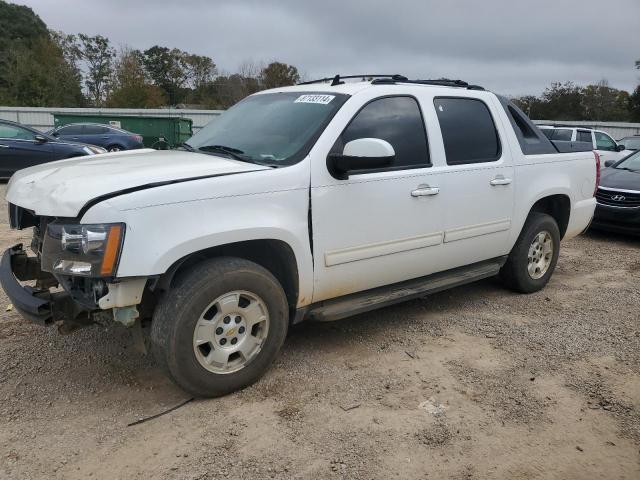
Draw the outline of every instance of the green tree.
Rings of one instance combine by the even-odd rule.
[[[640,84],[633,92],[629,97],[628,107],[629,111],[630,119],[633,122],[640,122]]]
[[[582,103],[582,88],[576,85],[572,82],[555,82],[544,91],[541,98],[542,102],[540,106],[541,114],[545,115],[544,119],[553,120],[581,120],[585,119],[584,109]]]
[[[79,34],[78,37],[81,57],[85,63],[85,85],[87,89],[89,98],[94,105],[98,106],[102,106],[109,86],[109,80],[112,75],[112,66],[115,55],[115,51],[107,38],[99,35],[91,37],[84,34]]]
[[[170,105],[174,105],[182,101],[185,93],[183,89],[189,77],[188,67],[185,62],[186,53],[178,49],[170,49],[166,47],[161,47],[156,45],[148,49],[143,52],[143,62],[146,71],[152,82],[163,90],[168,100]]]
[[[35,106],[77,106],[83,103],[79,80],[71,65],[66,60],[60,47],[52,37],[44,23],[30,8],[11,4],[0,0],[0,103],[8,105]]]
[[[128,48],[123,48],[120,52],[115,62],[111,82],[111,89],[108,95],[106,104],[110,107],[131,108],[157,108],[165,103],[163,93],[159,87],[151,84],[147,81],[143,64],[143,55],[139,50],[135,50]]]
[[[260,75],[260,82],[262,87],[266,89],[294,85],[300,81],[300,76],[296,67],[288,64],[277,62],[272,62],[261,70]]]
[[[216,66],[214,62],[210,57],[183,53],[182,62],[186,71],[186,76],[193,89],[197,91],[207,84],[211,82],[216,72]]]
[[[629,97],[628,92],[611,88],[606,80],[602,80],[598,84],[586,86],[582,91],[582,102],[585,118],[589,120],[602,121],[627,121],[629,117],[628,107]]]

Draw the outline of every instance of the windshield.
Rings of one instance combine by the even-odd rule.
[[[637,171],[640,172],[640,151],[632,154],[624,159],[613,168],[620,169],[625,169],[633,171]]]
[[[640,150],[640,137],[627,137],[622,139],[617,143],[624,145],[626,149],[631,150]]]
[[[329,121],[347,99],[348,95],[305,92],[264,93],[247,97],[211,122],[186,142],[186,148],[191,148],[202,152],[228,156],[240,160],[277,166],[293,164],[302,159],[306,154]]]

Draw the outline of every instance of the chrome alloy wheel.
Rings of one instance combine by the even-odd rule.
[[[269,323],[268,310],[263,300],[255,294],[245,291],[233,291],[224,294],[214,300],[202,313],[195,327],[193,338],[193,347],[197,360],[206,370],[218,374],[233,373],[243,368],[251,362],[260,351],[268,333]]]
[[[542,278],[548,270],[551,264],[553,256],[553,240],[551,234],[547,231],[540,231],[534,238],[529,248],[528,255],[528,265],[527,267],[530,277],[535,280]]]

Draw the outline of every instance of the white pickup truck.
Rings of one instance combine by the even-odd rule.
[[[596,204],[594,197],[599,175],[598,158],[593,152],[558,153],[553,144],[508,100],[462,81],[413,81],[397,75],[352,82],[338,78],[260,92],[243,100],[195,135],[179,150],[121,152],[44,164],[16,172],[6,190],[12,228],[35,230],[30,250],[19,244],[5,251],[0,267],[0,281],[18,312],[42,325],[57,323],[64,332],[108,317],[129,326],[151,317],[151,347],[159,363],[179,386],[198,396],[217,396],[247,386],[266,372],[284,342],[288,327],[305,319],[334,320],[499,274],[508,287],[524,293],[539,291],[548,282],[558,259],[561,239],[574,238],[589,226]]]

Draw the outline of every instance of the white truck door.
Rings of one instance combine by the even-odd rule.
[[[451,268],[493,258],[507,254],[514,206],[514,167],[507,139],[502,139],[499,133],[503,128],[500,117],[492,112],[501,106],[490,96],[479,91],[476,98],[468,93],[459,97],[446,96],[433,98],[433,107],[438,118],[443,148],[440,154],[442,158],[433,161],[441,161],[447,173],[443,182],[441,192],[445,207],[444,228],[445,232],[443,254]]]
[[[333,137],[317,144],[312,153],[311,205],[314,266],[314,302],[426,275],[439,270],[443,237],[442,220],[445,206],[439,193],[442,177],[431,166],[428,142],[422,113],[417,99],[410,95],[377,97],[360,104],[346,104],[334,120],[347,127],[335,129]],[[345,143],[360,138],[377,138],[389,142],[395,150],[395,161],[388,167],[375,170],[354,172],[345,179],[334,178],[327,164],[327,154],[342,153]]]

